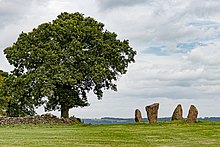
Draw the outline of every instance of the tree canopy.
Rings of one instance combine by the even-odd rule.
[[[0,115],[11,116],[19,116],[34,115],[35,113],[34,107],[38,105],[36,104],[38,103],[34,102],[33,103],[34,99],[30,100],[27,93],[29,93],[28,89],[22,86],[25,86],[24,82],[25,80],[26,79],[16,78],[6,72],[3,72],[1,69],[0,72]]]
[[[8,73],[6,73],[1,70],[0,71],[0,115],[6,115],[7,105],[9,100],[7,99],[9,98],[2,96],[4,95],[3,92],[4,94],[5,80],[8,75],[6,74]]]
[[[97,21],[90,17],[84,17],[84,15],[80,13],[68,13],[64,12],[57,16],[57,18],[51,22],[41,24],[30,32],[26,33],[22,32],[15,43],[11,46],[5,49],[4,52],[10,64],[14,65],[14,69],[11,73],[17,78],[14,81],[19,88],[24,91],[18,94],[19,96],[26,97],[32,104],[39,105],[45,102],[45,110],[61,110],[61,117],[68,117],[68,112],[70,108],[88,106],[87,93],[92,90],[99,100],[103,97],[103,89],[117,90],[115,82],[117,78],[127,72],[128,64],[134,61],[134,57],[136,53],[129,45],[129,41],[125,40],[121,41],[117,38],[117,34],[104,29],[104,24]]]

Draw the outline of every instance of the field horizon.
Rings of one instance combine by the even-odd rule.
[[[135,123],[135,119],[133,118],[128,118],[112,117],[102,117],[100,118],[83,118],[81,119],[83,123],[88,124],[124,124]],[[199,117],[198,120],[201,121],[220,122],[220,117]],[[171,119],[171,117],[160,117],[159,119],[158,117],[158,122],[165,121],[170,121]],[[143,118],[142,121],[143,122],[148,122],[147,118]],[[186,118],[183,119],[186,120]]]

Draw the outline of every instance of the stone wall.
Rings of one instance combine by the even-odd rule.
[[[32,116],[22,117],[0,117],[0,125],[6,125],[23,124],[68,124],[79,123],[81,122],[80,119],[74,117],[66,118],[59,118],[51,114],[42,114],[44,115],[39,116],[41,115]]]

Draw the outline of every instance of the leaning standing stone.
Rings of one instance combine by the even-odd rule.
[[[183,107],[179,104],[175,109],[172,116],[171,120],[183,120],[182,113],[183,113],[182,108]]]
[[[158,114],[159,104],[160,103],[155,103],[153,104],[145,107],[145,108],[147,112],[147,117],[149,121],[150,124],[154,124],[157,123]]]
[[[196,123],[197,118],[198,114],[198,112],[197,108],[193,105],[191,105],[189,110],[186,122],[189,123]]]
[[[136,109],[135,112],[135,122],[141,122],[142,121],[142,117],[141,112],[139,109]]]

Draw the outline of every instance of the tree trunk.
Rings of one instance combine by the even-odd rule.
[[[69,118],[69,108],[64,105],[61,105],[61,119],[62,117],[65,118]]]

